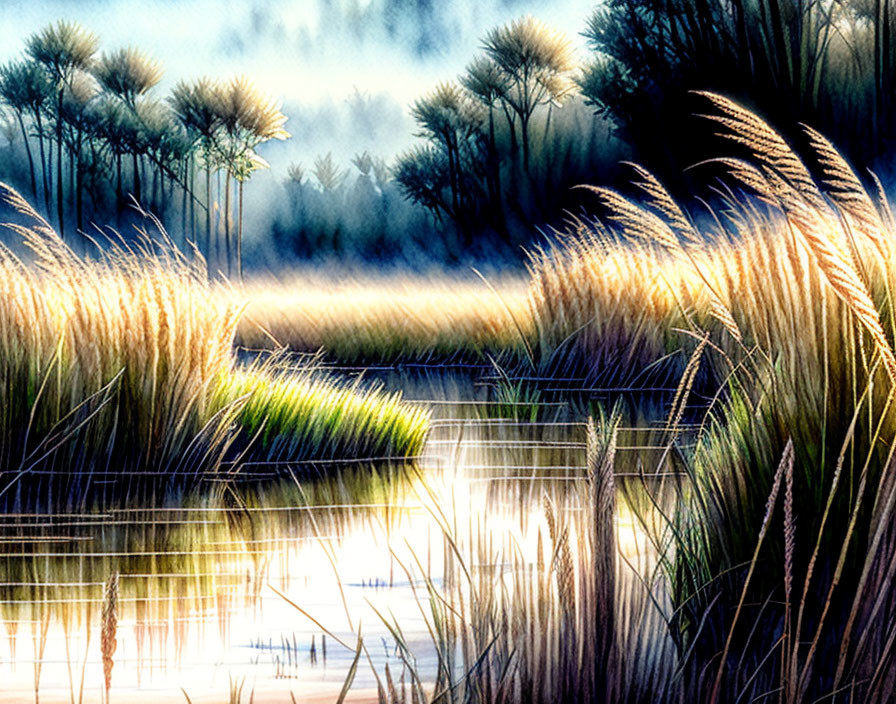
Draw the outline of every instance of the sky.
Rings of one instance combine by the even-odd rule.
[[[270,177],[284,178],[289,164],[298,161],[309,167],[316,155],[331,151],[342,164],[363,150],[388,159],[413,143],[415,128],[408,106],[440,81],[456,77],[479,49],[482,37],[489,29],[529,13],[567,33],[578,48],[585,44],[580,34],[593,3],[570,0],[305,0],[256,0],[244,2],[217,0],[0,0],[0,60],[5,61],[22,55],[25,37],[58,19],[73,19],[99,35],[102,51],[133,45],[153,56],[165,69],[165,79],[156,92],[163,96],[178,80],[206,76],[217,78],[245,75],[282,103],[292,140],[267,147],[262,153],[272,166]]]

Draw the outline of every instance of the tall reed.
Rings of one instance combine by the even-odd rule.
[[[642,373],[688,339],[712,333],[705,354],[712,378],[722,382],[688,466],[692,486],[667,526],[674,537],[674,558],[666,561],[675,611],[670,626],[682,659],[682,693],[690,701],[747,701],[772,695],[785,701],[887,701],[894,693],[888,673],[892,657],[893,620],[887,616],[896,602],[892,581],[892,448],[896,438],[892,298],[896,269],[893,264],[893,217],[886,199],[868,193],[847,163],[824,137],[807,129],[817,167],[811,171],[780,136],[756,116],[721,96],[706,94],[711,118],[739,151],[737,158],[718,159],[735,181],[712,228],[699,231],[656,180],[638,167],[642,197],[634,200],[603,188],[592,189],[607,209],[609,228],[586,232],[534,265],[533,284],[542,344],[555,344],[574,332],[584,352],[642,355],[632,373]]]
[[[896,470],[896,414],[894,410],[894,220],[885,198],[869,192],[826,139],[808,130],[816,166],[811,169],[764,121],[723,97],[707,94],[711,118],[740,153],[719,161],[735,180],[711,228],[698,228],[653,177],[638,167],[642,197],[637,200],[603,188],[593,188],[612,224],[598,229],[584,227],[566,243],[534,259],[532,294],[540,348],[564,363],[565,346],[598,377],[646,377],[672,352],[681,378],[667,425],[673,438],[698,383],[717,389],[702,423],[692,429],[694,449],[669,447],[655,468],[660,475],[674,450],[686,475],[680,484],[644,477],[630,481],[627,504],[643,537],[649,564],[626,555],[612,525],[613,421],[604,419],[591,434],[590,482],[577,482],[568,492],[585,494],[584,503],[548,501],[535,559],[511,536],[495,553],[494,544],[465,546],[452,539],[451,520],[444,520],[451,565],[443,588],[426,582],[440,670],[431,694],[421,691],[420,701],[809,702],[889,702],[896,698]],[[413,659],[394,625],[406,665],[413,672]],[[501,565],[496,574],[473,565]]]
[[[95,260],[77,256],[19,195],[4,186],[2,200],[17,211],[18,222],[8,225],[32,252],[27,263],[6,249],[0,251],[0,474],[0,497],[19,502],[31,501],[31,491],[47,500],[76,501],[87,495],[94,473],[118,473],[123,477],[151,473],[167,478],[167,486],[199,473],[217,470],[225,457],[236,458],[231,445],[251,418],[250,435],[267,416],[279,418],[278,432],[284,435],[314,425],[316,445],[302,448],[305,457],[347,455],[358,452],[414,452],[426,428],[425,414],[375,390],[357,393],[319,380],[305,386],[314,391],[299,397],[285,391],[301,386],[276,373],[238,370],[232,344],[242,308],[212,289],[202,273],[202,264],[188,262],[166,244],[164,232],[131,245],[111,245]],[[344,410],[357,424],[332,423]],[[270,460],[262,450],[253,456],[250,451],[243,459]],[[281,452],[277,459],[296,459]]]

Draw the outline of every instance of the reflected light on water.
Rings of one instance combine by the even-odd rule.
[[[464,592],[501,581],[510,597],[533,575],[550,574],[554,557],[549,512],[575,559],[586,559],[581,539],[587,496],[581,426],[476,422],[436,425],[419,466],[342,470],[295,485],[291,479],[274,486],[235,485],[236,505],[219,492],[166,507],[41,520],[5,517],[1,537],[21,541],[0,546],[0,614],[6,638],[0,638],[0,702],[33,701],[36,680],[42,703],[77,701],[83,678],[84,701],[99,701],[103,678],[99,647],[103,585],[113,571],[121,572],[112,699],[131,702],[183,701],[182,687],[193,701],[225,701],[231,681],[244,681],[245,701],[252,691],[256,702],[289,700],[290,692],[303,701],[334,699],[353,658],[359,627],[363,633],[371,664],[381,675],[387,663],[397,680],[404,669],[386,622],[399,624],[425,683],[434,680],[437,659],[426,619],[431,617],[427,585]],[[617,519],[620,554],[635,563],[649,553],[646,535],[622,502]],[[376,689],[376,679],[369,665],[358,669],[355,689],[362,698]],[[473,584],[458,583],[463,566],[472,576]],[[278,596],[275,588],[302,610]]]

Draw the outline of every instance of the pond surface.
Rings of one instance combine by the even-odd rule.
[[[434,422],[423,456],[407,463],[322,462],[256,468],[223,481],[219,476],[205,477],[200,491],[146,505],[94,510],[86,513],[0,515],[0,702],[100,702],[104,689],[101,643],[106,581],[118,574],[114,663],[111,673],[111,702],[231,702],[231,690],[242,688],[242,701],[270,702],[335,701],[353,659],[359,628],[367,645],[348,701],[375,701],[377,678],[391,677],[397,688],[407,675],[388,625],[398,622],[424,682],[435,678],[436,656],[427,622],[430,614],[428,587],[442,588],[450,553],[466,555],[468,568],[500,579],[510,551],[525,561],[536,561],[547,500],[558,511],[577,512],[587,472],[583,410],[562,400],[498,389],[473,373],[437,374],[384,370],[378,374],[387,385],[431,406]],[[632,473],[653,468],[662,452],[663,432],[646,420],[620,433],[619,446]],[[622,508],[618,517],[620,549],[633,560],[645,552],[637,524]]]

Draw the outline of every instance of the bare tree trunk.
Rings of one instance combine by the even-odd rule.
[[[231,174],[230,169],[227,169],[225,175],[225,192],[224,225],[225,248],[226,258],[226,273],[229,278],[232,274],[232,251],[230,222]]]
[[[503,195],[501,185],[501,165],[497,146],[494,117],[494,107],[489,105],[489,124],[488,165],[491,212],[494,226],[504,240],[509,240],[509,234],[503,204]]]
[[[528,176],[530,175],[530,155],[529,132],[529,114],[523,113],[521,115],[521,135],[524,173]]]
[[[82,158],[82,151],[83,133],[79,132],[77,140],[76,167],[76,177],[75,194],[76,202],[77,224],[78,231],[83,231],[83,174],[84,168]]]
[[[139,203],[141,199],[141,187],[140,172],[137,153],[136,151],[132,153],[133,175],[134,187],[133,198]]]
[[[27,132],[21,112],[17,112],[16,114],[20,127],[29,164],[30,175],[32,194],[33,199],[37,201],[37,189],[35,167],[34,161],[31,148],[28,137]]]
[[[188,199],[189,179],[187,160],[185,160],[184,165],[181,207],[181,228],[183,236],[184,248],[184,253],[189,255],[189,244],[192,240],[192,234],[188,229],[187,217],[188,215]]]
[[[42,175],[42,181],[45,209],[48,219],[50,215],[50,195],[49,172],[49,167],[45,153],[44,138],[41,115],[39,109],[35,114],[38,131],[38,138]]]
[[[242,240],[243,218],[243,202],[244,180],[238,180],[238,226],[236,246],[236,260],[238,281],[242,284]]]
[[[160,168],[157,171],[159,182],[159,210],[158,215],[161,221],[167,229],[166,216],[167,199],[166,194],[166,183],[164,171]],[[154,185],[155,183],[155,175],[154,177]]]
[[[76,199],[75,195],[76,177],[76,172],[78,156],[75,147],[72,147],[69,154],[69,162],[68,166],[69,170],[68,177],[69,182],[68,207],[70,212],[74,208]]]
[[[212,207],[211,184],[211,172],[210,167],[206,167],[206,226],[205,251],[207,270],[209,277],[211,274],[211,217]]]
[[[195,206],[196,202],[195,187],[195,180],[196,172],[195,161],[191,158],[189,165],[189,192],[190,216],[189,227],[192,239],[196,243],[196,229]]]
[[[58,92],[57,106],[56,125],[57,155],[57,213],[59,233],[60,237],[64,240],[64,205],[63,201],[64,193],[63,173],[62,150],[62,122],[63,90],[61,87]]]
[[[123,199],[122,170],[122,162],[123,160],[122,155],[119,151],[116,156],[116,212],[119,217],[122,211]]]
[[[222,218],[223,214],[222,201],[222,181],[220,169],[216,174],[216,191],[215,212],[216,216],[215,220],[214,233],[215,265],[215,272],[220,272],[222,265],[223,250],[222,237]]]
[[[158,209],[160,211],[157,214],[161,217],[163,214],[163,210],[160,205],[162,194],[159,193],[159,189],[160,185],[159,180],[160,174],[158,169],[153,169],[151,176],[150,207],[150,209],[154,210]],[[161,185],[162,191],[164,187],[164,184],[162,181]]]

